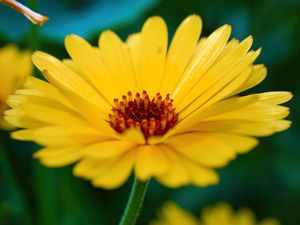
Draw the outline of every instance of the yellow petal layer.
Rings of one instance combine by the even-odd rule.
[[[129,90],[134,93],[136,92],[136,80],[135,76],[132,62],[130,57],[130,53],[126,46],[116,34],[111,31],[105,31],[100,35],[99,40],[99,46],[101,55],[104,62],[114,82],[122,94],[126,94]]]
[[[94,144],[92,144],[88,146],[83,149],[85,153],[88,157],[100,159],[105,159],[114,158],[123,154],[128,151],[135,148],[136,144],[134,143],[117,140],[103,140],[105,141],[98,142]]]
[[[168,93],[172,93],[174,90],[177,84],[181,78],[187,66],[198,41],[202,27],[202,22],[200,17],[196,15],[191,15],[184,20],[177,29],[172,40],[170,47],[168,51],[166,62],[166,66],[165,71],[161,85],[160,92],[164,95]]]
[[[153,176],[158,175],[158,176],[164,174],[169,168],[170,167],[168,159],[165,154],[164,151],[165,149],[160,147],[159,145],[144,145],[136,149],[137,155],[135,167],[135,173],[138,179],[144,181],[145,181],[149,179]]]
[[[35,129],[33,132],[34,141],[40,144],[45,146],[58,147],[74,145],[80,145],[82,146],[91,143],[98,142],[109,139],[109,138],[98,131],[88,127],[77,125],[69,125],[67,126],[45,126],[41,128]]]
[[[217,81],[221,78],[228,72],[243,58],[249,49],[253,40],[251,36],[239,44],[232,48],[212,65],[210,69],[202,76],[200,78],[197,84],[192,88],[184,99],[185,100],[177,103],[176,107],[180,112],[184,108],[191,102],[208,89]]]
[[[250,149],[254,147],[257,143],[256,139],[242,136],[218,133],[200,133],[194,132],[192,133],[184,134],[172,137],[165,142],[181,155],[190,159],[204,166],[209,167],[222,167],[226,165],[231,160],[235,158],[237,153],[245,151]],[[185,143],[189,143],[188,145]]]
[[[154,96],[158,90],[160,86],[165,67],[165,63],[168,41],[168,33],[166,25],[163,19],[159,17],[152,17],[147,20],[143,26],[141,33],[141,75],[140,73],[137,83],[138,87],[138,91],[146,90],[149,96]]]
[[[169,202],[165,204],[160,214],[159,219],[160,220],[150,223],[150,225],[197,225],[200,223],[196,220],[198,219],[190,213],[182,209],[175,204],[171,202]]]
[[[78,36],[74,35],[68,35],[65,40],[65,45],[68,52],[72,59],[75,63],[80,69],[90,82],[90,83],[97,91],[103,95],[108,102],[113,103],[113,99],[121,95],[120,91],[116,87],[111,85],[114,81],[105,64],[104,63],[102,58],[98,52],[86,41],[82,38]]]
[[[211,34],[204,42],[204,44],[199,47],[198,52],[191,61],[186,70],[182,78],[179,82],[172,96],[176,102],[180,102],[186,95],[194,85],[198,82],[200,78],[207,70],[212,64],[223,49],[229,37],[231,30],[230,26],[224,25]]]
[[[99,187],[107,189],[113,189],[120,186],[121,185],[127,180],[131,173],[133,166],[135,158],[135,151],[131,151],[119,158],[116,162],[107,172],[97,176],[92,180],[92,182],[95,187]]]
[[[169,187],[174,188],[182,186],[189,184],[192,184],[196,186],[205,186],[215,184],[218,182],[218,175],[212,169],[206,168],[189,160],[176,152],[167,145],[161,145],[161,148],[165,148],[165,153],[167,157],[170,162],[170,168],[167,173],[157,176],[156,177],[160,183]]]
[[[43,165],[50,167],[60,167],[68,165],[73,163],[77,161],[82,158],[83,154],[82,150],[77,146],[67,146],[69,147],[59,148],[45,148],[40,150],[34,154],[34,157],[39,158],[39,159]]]

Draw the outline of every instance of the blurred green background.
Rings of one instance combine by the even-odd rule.
[[[221,201],[227,201],[236,208],[246,206],[254,210],[259,219],[272,216],[278,218],[283,225],[300,225],[300,146],[299,142],[300,126],[298,122],[300,113],[299,99],[300,85],[299,67],[300,61],[300,0],[229,0],[225,1],[207,0],[75,0],[55,1],[45,0],[40,2],[40,11],[51,18],[41,30],[41,42],[38,48],[61,58],[67,57],[63,44],[63,37],[69,33],[77,33],[96,45],[98,33],[106,29],[114,29],[124,40],[128,34],[138,31],[147,17],[154,15],[160,15],[168,22],[170,38],[176,27],[187,15],[196,13],[202,16],[204,23],[203,35],[207,35],[222,24],[228,23],[233,26],[232,36],[242,39],[251,33],[254,37],[254,48],[263,47],[263,51],[257,62],[268,65],[268,78],[251,92],[278,90],[293,91],[294,99],[287,105],[292,109],[289,119],[293,121],[292,128],[285,132],[269,137],[260,139],[261,143],[254,151],[240,156],[227,167],[220,170],[221,180],[219,185],[206,188],[187,187],[178,189],[167,189],[152,181],[146,197],[145,205],[138,224],[147,224],[152,220],[163,203],[167,200],[173,200],[197,215],[203,207]],[[71,167],[56,169],[49,169],[42,166],[30,156],[37,147],[30,143],[23,143],[10,140],[8,133],[0,131],[0,224],[21,225],[110,225],[117,224],[127,200],[132,181],[128,181],[124,186],[116,190],[108,191],[93,188],[89,182],[71,176]],[[0,46],[13,42],[24,48],[28,47],[30,36],[30,24],[20,15],[0,4]]]

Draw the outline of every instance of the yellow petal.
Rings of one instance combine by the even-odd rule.
[[[28,89],[23,89],[16,91],[16,95],[10,95],[8,99],[7,100],[7,104],[12,108],[17,108],[22,107],[22,105],[29,103],[45,106],[58,109],[64,111],[70,112],[74,112],[74,111],[65,105],[53,99],[51,99],[46,97],[42,97],[38,95],[35,95],[34,90],[33,91]]]
[[[158,176],[164,174],[169,168],[170,167],[169,162],[164,152],[164,150],[162,147],[161,149],[159,145],[144,145],[137,148],[137,152],[135,168],[135,173],[138,179],[144,181],[148,180],[149,179],[153,176],[158,175]]]
[[[227,80],[223,83],[227,83],[227,85],[222,87],[217,94],[209,99],[204,105],[204,107],[208,105],[210,105],[219,101],[227,98],[232,96],[233,93],[248,79],[252,72],[252,68],[250,67],[241,72],[237,77],[236,77],[228,83],[226,82],[229,80]]]
[[[170,146],[182,156],[201,164],[203,166],[223,167],[231,160],[235,158],[236,154],[235,150],[232,147],[212,133],[213,134],[197,133],[191,133],[187,134],[184,134],[172,137],[165,141]]]
[[[226,144],[233,148],[235,152],[241,154],[241,153],[245,153],[251,150],[258,145],[258,140],[255,138],[250,137],[246,136],[238,135],[227,133],[218,133],[214,135],[219,139],[221,140]]]
[[[161,86],[160,92],[164,95],[168,93],[172,93],[183,74],[195,48],[199,38],[201,31],[202,27],[202,23],[201,18],[197,15],[191,15],[186,18],[180,25],[177,29],[172,40],[170,47],[168,51],[166,62],[166,67],[165,72]]]
[[[129,91],[136,93],[136,83],[134,71],[132,63],[130,56],[130,53],[126,46],[121,40],[114,32],[110,31],[105,31],[100,35],[99,40],[99,46],[101,55],[106,66],[111,75],[114,82],[118,87],[118,88],[124,95]]]
[[[59,89],[68,89],[87,100],[99,104],[99,102],[105,103],[101,97],[99,93],[97,93],[95,89],[91,86],[84,80],[80,76],[70,69],[60,61],[54,57],[48,54],[41,52],[35,52],[32,57],[32,60],[37,67],[38,67],[40,71],[47,71],[46,78],[55,86]],[[106,106],[109,107],[109,105]]]
[[[251,225],[256,224],[256,220],[255,216],[252,211],[251,211],[248,209],[242,209],[238,211],[235,221],[236,221],[236,224],[241,225]]]
[[[114,158],[123,154],[126,152],[131,150],[135,148],[136,144],[134,143],[117,140],[105,140],[89,145],[84,148],[84,151],[87,156],[93,158],[101,159],[105,159]]]
[[[290,122],[281,120],[289,114],[288,108],[280,106],[274,105],[283,103],[289,100],[293,96],[287,92],[268,92],[266,93],[256,94],[243,97],[236,97],[221,101],[210,106],[201,111],[200,109],[180,122],[162,138],[165,139],[177,133],[183,133],[187,131],[216,131],[223,132],[227,131],[229,132],[253,135],[258,136],[265,136],[286,129],[290,126]],[[279,120],[281,121],[276,122],[273,120]]]
[[[19,130],[11,133],[11,137],[18,140],[26,141],[30,141],[34,140],[33,130],[32,132],[32,130],[27,130],[28,129],[24,130]]]
[[[293,96],[290,92],[278,91],[273,91],[271,92],[267,92],[256,94],[252,94],[259,97],[259,102],[262,104],[268,104],[272,105],[285,103],[286,102],[290,100]]]
[[[163,19],[159,17],[150,17],[145,23],[142,29],[141,36],[141,73],[138,77],[137,83],[138,87],[138,91],[146,90],[150,96],[154,96],[158,90],[159,90],[164,70],[168,41],[168,33],[166,25]]]
[[[180,102],[186,95],[194,85],[198,82],[199,78],[203,75],[212,64],[223,49],[229,37],[231,30],[230,26],[224,25],[211,34],[202,46],[198,50],[198,52],[192,60],[188,66],[182,78],[179,82],[172,96],[176,101]]]
[[[43,165],[50,167],[60,167],[68,165],[73,163],[77,161],[83,156],[82,151],[79,146],[67,146],[69,147],[59,148],[45,148],[40,150],[34,154],[34,157],[39,158],[39,159]]]
[[[31,95],[36,95],[53,99],[61,103],[62,103],[71,108],[73,108],[73,107],[69,101],[58,91],[59,90],[47,82],[41,80],[31,76],[29,76],[24,84],[24,87],[28,89],[31,89]]]
[[[187,94],[183,101],[177,103],[176,107],[178,111],[180,111],[196,98],[208,89],[213,84],[221,78],[228,72],[243,58],[249,49],[251,45],[253,40],[251,36],[243,41],[239,44],[232,48],[224,55],[216,60],[216,61],[206,73],[201,76],[198,82]]]
[[[20,52],[19,67],[18,69],[20,70],[21,74],[23,74],[24,78],[28,76],[32,75],[33,69],[33,65],[31,61],[31,51],[27,50],[26,51]],[[22,82],[24,81],[23,79]]]
[[[189,184],[191,179],[189,174],[182,161],[182,156],[180,156],[167,146],[165,145],[161,145],[161,148],[163,148],[166,155],[170,163],[170,168],[167,173],[164,174],[159,176],[156,176],[157,180],[164,185],[169,187],[172,188],[176,188]]]
[[[141,35],[140,33],[136,33],[131,35],[127,38],[126,43],[129,49],[130,54],[132,63],[134,68],[135,78],[135,82],[137,85],[137,81],[141,73]]]
[[[229,41],[227,43],[221,53],[217,58],[216,61],[218,61],[218,59],[221,59],[230,52],[231,52],[233,48],[237,48],[236,47],[240,42],[236,39],[234,38]]]
[[[110,85],[115,82],[110,75],[99,53],[86,41],[82,38],[78,36],[74,35],[68,35],[65,39],[65,45],[68,52],[72,59],[88,79],[93,86],[105,97],[108,102],[113,103],[113,99],[123,94],[119,92],[114,85]]]
[[[57,109],[50,106],[45,106],[37,104],[29,103],[25,103],[27,104],[22,104],[19,109],[20,109],[27,114],[27,116],[36,120],[49,124],[55,124],[59,125],[64,124],[73,124],[75,123],[84,124],[84,121],[80,120],[80,119],[76,114],[72,114],[69,112]]]
[[[9,109],[11,110],[7,110],[3,113],[5,114],[4,118],[7,122],[16,127],[23,128],[37,128],[42,126],[45,125],[43,122],[37,120],[30,117],[23,111],[15,109]]]
[[[254,67],[253,65],[253,70],[251,75],[247,81],[237,90],[235,94],[237,94],[244,91],[249,89],[257,85],[262,82],[265,78],[267,74],[267,70],[265,66],[263,65],[255,65]]]
[[[219,181],[219,177],[217,173],[212,169],[200,166],[200,165],[193,162],[192,161],[192,160],[183,159],[183,163],[185,167],[189,174],[191,182],[190,183],[190,184],[201,187],[205,187],[209,185],[214,185],[218,183]]]
[[[0,129],[2,129],[8,131],[15,129],[15,127],[6,120],[4,118],[0,118]]]
[[[92,181],[92,182],[95,187],[99,187],[107,189],[113,189],[118,187],[121,185],[127,180],[131,173],[135,159],[135,151],[131,151],[126,154],[119,158],[119,159],[107,172],[95,177]]]
[[[89,180],[96,176],[106,173],[119,159],[120,157],[113,158],[109,159],[101,160],[103,159],[91,158],[85,157],[76,164],[73,170],[73,174],[76,176],[86,179],[90,179]]]
[[[65,88],[64,93],[72,103],[76,109],[76,112],[80,113],[81,115],[90,125],[91,126],[96,128],[102,132],[113,137],[117,136],[116,132],[113,130],[107,121],[108,119],[108,115],[110,111],[108,109],[104,111],[103,111],[101,107],[101,103],[97,104],[90,102],[78,95],[76,95],[70,91],[66,90]]]
[[[205,208],[207,209],[203,210],[201,218],[204,225],[205,224],[209,225],[213,225],[217,222],[226,225],[233,225],[232,221],[234,220],[234,214],[232,208],[226,203],[219,203],[218,205],[210,208]]]
[[[289,108],[283,106],[273,105],[254,105],[256,104],[246,107],[242,108],[242,109],[222,114],[209,118],[209,120],[235,120],[254,121],[268,121],[279,120],[284,118],[289,115]]]
[[[285,130],[289,128],[292,122],[285,120],[281,120],[262,122],[245,121],[235,120],[237,121],[231,120],[221,120],[217,121],[204,121],[188,129],[191,131],[208,132],[226,132],[245,135],[257,136],[261,137],[266,136]]]
[[[41,128],[36,129],[33,131],[34,139],[36,142],[42,145],[54,147],[58,147],[74,145],[84,145],[109,139],[109,137],[107,137],[103,134],[98,131],[88,127],[75,124],[71,125],[64,126],[60,125],[54,126],[45,126]]]
[[[137,129],[127,129],[127,130],[122,133],[123,134],[118,135],[118,138],[121,140],[138,144],[142,145],[145,144],[145,138],[141,130]]]
[[[251,96],[239,97],[235,97],[224,100],[214,104],[202,110],[199,109],[184,119],[178,122],[178,123],[174,128],[164,135],[163,139],[165,139],[177,133],[182,133],[186,131],[189,131],[191,127],[196,128],[197,128],[198,123],[202,122],[207,118],[213,117],[213,116],[228,112],[229,112],[242,108],[255,102],[260,98],[257,96],[249,95]],[[181,114],[179,114],[180,118]]]
[[[76,63],[71,59],[63,59],[62,62],[69,68],[79,75],[81,75],[81,77],[87,81],[88,81],[88,79],[80,69]]]
[[[193,214],[190,213],[184,210],[175,204],[171,202],[169,202],[165,204],[160,215],[159,221],[156,221],[161,225],[198,225],[199,223]],[[154,223],[150,224],[153,225],[154,225]]]
[[[260,52],[260,50],[254,52],[250,52],[237,64],[229,71],[225,74],[218,80],[215,83],[211,84],[209,88],[189,105],[181,112],[181,119],[185,118],[188,115],[196,110],[201,110],[205,107],[207,107],[212,104],[225,98],[230,96],[235,91],[248,79],[251,74],[252,68],[251,63],[256,59]]]

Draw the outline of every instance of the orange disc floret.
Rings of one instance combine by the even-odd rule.
[[[141,94],[137,92],[134,98],[132,92],[128,91],[127,96],[123,94],[121,102],[118,98],[114,99],[114,106],[111,111],[112,112],[109,116],[110,121],[109,121],[112,128],[119,133],[123,132],[129,128],[137,128],[141,130],[144,135],[145,139],[147,139],[151,136],[159,136],[164,134],[175,125],[178,119],[178,115],[175,111],[175,109],[173,106],[173,102],[168,93],[164,100],[160,93],[158,93],[150,100],[149,96],[145,90]]]

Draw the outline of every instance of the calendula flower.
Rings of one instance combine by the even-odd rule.
[[[6,111],[6,119],[14,125],[25,129],[12,133],[12,137],[21,140],[34,141],[45,147],[34,155],[46,166],[57,167],[75,163],[74,174],[92,181],[96,187],[115,188],[123,184],[133,171],[139,181],[146,181],[154,177],[161,183],[169,187],[177,187],[190,184],[204,186],[218,183],[218,175],[214,169],[223,167],[239,153],[245,153],[257,145],[257,139],[253,136],[266,136],[287,129],[290,125],[289,121],[283,120],[289,113],[289,108],[277,105],[288,101],[292,94],[285,92],[270,92],[239,97],[239,93],[260,83],[266,77],[266,68],[262,65],[253,65],[261,50],[249,51],[252,43],[251,36],[240,42],[234,38],[228,42],[231,30],[230,25],[223,25],[209,36],[199,40],[202,24],[200,17],[195,14],[186,18],[178,28],[169,47],[167,27],[163,19],[159,17],[152,17],[146,21],[140,33],[132,34],[124,43],[113,31],[104,31],[99,38],[99,47],[94,47],[80,37],[73,35],[66,36],[65,45],[71,59],[61,61],[44,52],[35,52],[32,58],[33,62],[50,83],[31,77],[25,83],[25,88],[9,98],[8,103],[13,109]]]
[[[3,113],[8,107],[6,103],[7,97],[21,87],[27,76],[31,74],[32,72],[31,53],[28,51],[21,51],[14,45],[7,45],[7,46],[0,48],[0,129],[9,129],[13,127],[7,123],[3,118]]]
[[[157,221],[150,223],[152,225],[281,225],[277,220],[272,218],[266,219],[260,222],[256,222],[255,216],[251,210],[245,208],[235,212],[233,210],[227,203],[220,203],[212,207],[207,208],[203,210],[201,214],[201,218],[199,219],[192,214],[186,211],[175,204],[170,202],[165,205],[162,210]]]

